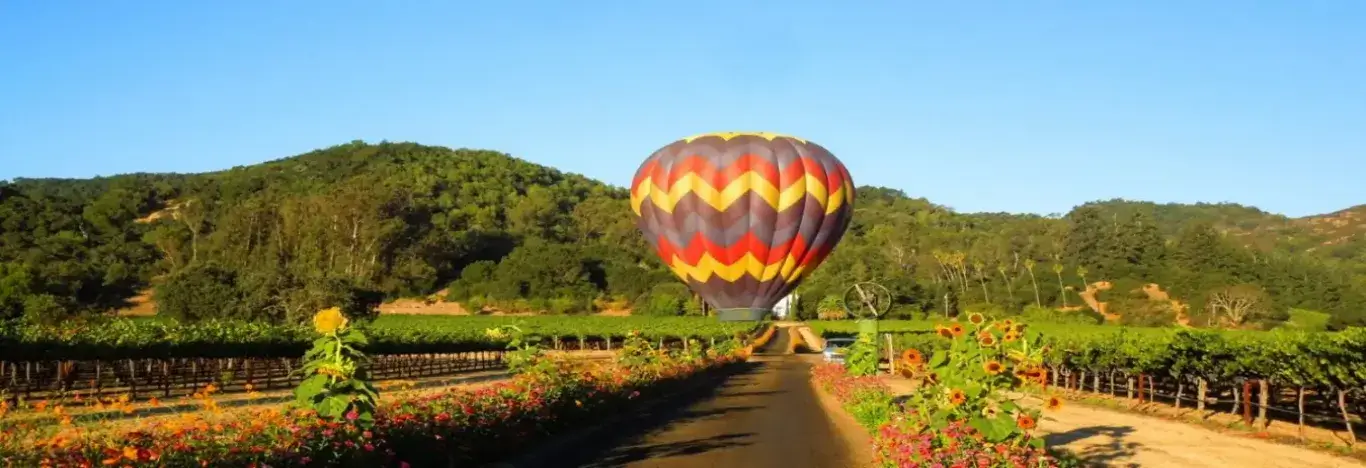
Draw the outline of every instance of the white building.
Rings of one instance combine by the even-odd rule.
[[[795,310],[800,296],[793,292],[776,303],[773,308],[773,314],[776,319],[782,320],[787,318],[789,310]]]

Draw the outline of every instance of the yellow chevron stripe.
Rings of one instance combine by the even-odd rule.
[[[807,145],[808,141],[799,137],[769,132],[751,132],[740,131],[736,132],[716,132],[700,134],[681,139],[686,143],[690,143],[698,139],[705,137],[719,137],[725,141],[742,136],[756,136],[772,141],[778,138],[789,138]]]
[[[847,202],[848,195],[849,191],[845,189],[847,184],[843,184],[833,192],[828,199],[828,202],[825,206],[825,213],[828,215],[836,211]]]
[[[812,195],[823,208],[829,203],[825,185],[825,181],[823,181],[810,174],[805,174],[801,183],[794,183],[784,190],[779,199],[778,210],[781,211],[786,209],[805,198],[806,195]]]
[[[713,276],[718,276],[726,281],[734,281],[746,275],[765,281],[780,277],[787,281],[801,274],[804,268],[799,266],[790,269],[789,264],[794,266],[801,260],[790,254],[783,263],[784,267],[780,270],[767,268],[763,261],[749,253],[733,264],[727,265],[717,260],[708,253],[704,253],[696,265],[689,265],[676,255],[670,259],[670,269],[681,279],[686,280],[691,279],[701,282],[705,282]]]
[[[806,175],[802,183],[795,183],[781,191],[766,179],[751,171],[738,177],[721,190],[716,189],[704,179],[694,174],[687,174],[681,178],[666,192],[653,183],[652,177],[644,179],[631,191],[631,203],[633,211],[639,216],[643,203],[647,200],[663,211],[671,213],[678,202],[689,193],[695,194],[709,205],[720,211],[727,209],[742,196],[753,190],[770,205],[782,211],[802,200],[809,194],[829,213],[835,211],[830,206],[832,195],[839,194],[842,198],[846,192],[842,187],[833,194],[827,194],[823,181],[811,175]]]
[[[652,186],[651,178],[647,177],[640,182],[637,186],[632,188],[630,200],[631,207],[637,217],[641,215],[641,204],[650,194]]]

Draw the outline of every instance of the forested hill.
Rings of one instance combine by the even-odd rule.
[[[153,283],[161,311],[189,319],[211,316],[296,320],[323,305],[341,303],[358,312],[383,298],[427,295],[443,288],[468,307],[570,312],[629,307],[640,313],[672,314],[698,308],[648,251],[631,221],[627,190],[490,151],[456,150],[405,143],[368,144],[355,142],[266,163],[204,174],[135,174],[83,180],[21,179],[0,185],[0,316],[50,320],[111,310]],[[1196,325],[1271,326],[1293,308],[1327,312],[1338,325],[1362,322],[1366,304],[1366,210],[1359,208],[1320,217],[1292,219],[1233,204],[1163,205],[1117,200],[1084,204],[1061,218],[1011,214],[961,214],[891,189],[861,187],[853,232],[803,287],[802,314],[828,309],[851,279],[877,280],[896,292],[896,315],[952,313],[974,307],[1016,312],[1027,308],[1088,317],[1087,311],[1102,312],[1119,322],[1163,324],[1179,320]],[[1217,305],[1230,294],[1251,297],[1262,306],[1237,313]]]

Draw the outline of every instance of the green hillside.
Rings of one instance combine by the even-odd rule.
[[[293,321],[326,304],[342,303],[359,312],[384,299],[424,296],[450,286],[450,298],[478,306],[570,313],[635,303],[635,313],[674,314],[698,309],[681,287],[654,258],[633,226],[625,190],[490,151],[439,148],[408,143],[354,142],[266,163],[204,174],[134,174],[84,180],[18,179],[0,185],[0,317],[48,321],[110,311],[154,283],[161,312],[187,319],[214,316]],[[1067,304],[1064,320],[1093,320],[1096,314],[1076,309],[1088,284],[1105,281],[1113,287],[1093,293],[1114,320],[1136,323],[1274,327],[1291,308],[1327,312],[1336,327],[1366,321],[1366,211],[1362,207],[1320,217],[1292,219],[1233,204],[1158,204],[1117,200],[1081,204],[1060,220],[1036,215],[955,212],[888,188],[860,187],[857,214],[849,236],[802,289],[801,314],[814,315],[854,279],[879,281],[895,291],[897,316],[952,313],[972,307],[1017,313],[1032,305],[1035,315]],[[1231,318],[1227,310],[1207,307],[1212,297],[1248,297],[1259,305]],[[1185,312],[1135,291],[1150,282],[1190,309]]]

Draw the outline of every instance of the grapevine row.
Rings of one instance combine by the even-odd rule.
[[[150,320],[119,319],[94,324],[69,324],[53,327],[14,325],[0,327],[0,361],[114,360],[180,358],[267,358],[298,357],[309,347],[314,333],[306,326],[245,322],[208,322],[188,324]],[[619,341],[634,331],[653,341],[677,341],[686,339],[719,340],[754,333],[755,324],[718,322],[714,318],[574,317],[514,317],[492,316],[460,317],[424,316],[383,316],[363,326],[371,341],[366,351],[376,355],[421,354],[443,354],[502,349],[506,342],[485,335],[486,329],[508,324],[515,324],[544,337],[548,346],[565,340],[584,348],[602,348],[608,340]]]

